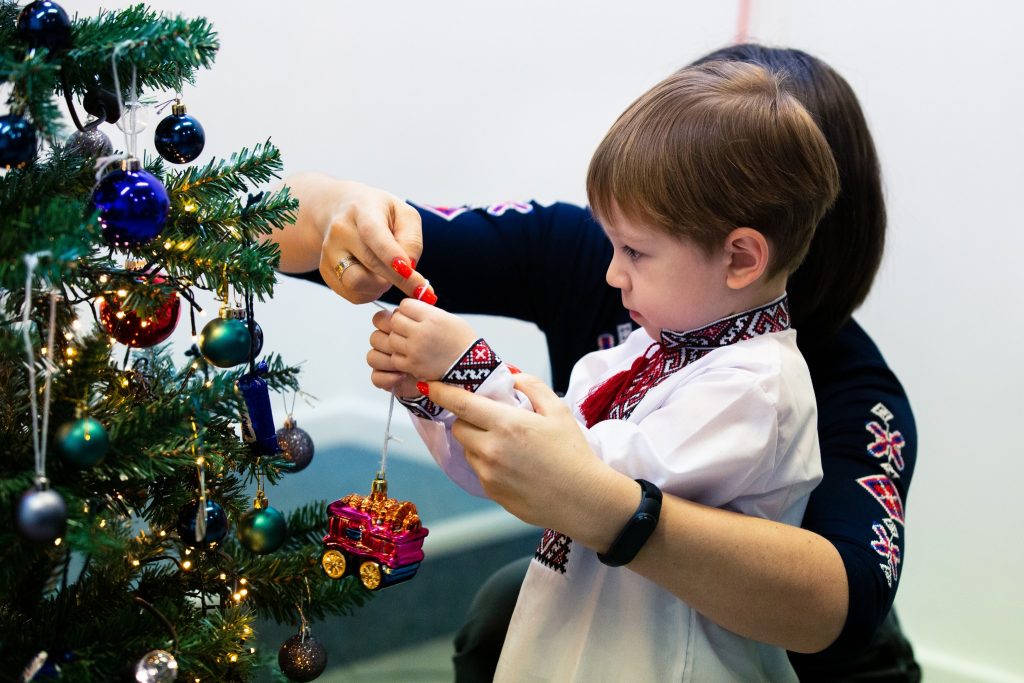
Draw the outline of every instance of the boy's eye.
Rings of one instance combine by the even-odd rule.
[[[629,259],[634,261],[638,259],[642,254],[629,246],[623,245],[622,249],[625,254]]]

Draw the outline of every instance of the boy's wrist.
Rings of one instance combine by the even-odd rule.
[[[459,386],[474,393],[502,362],[498,356],[482,337],[472,343],[441,378],[442,382],[455,386]]]

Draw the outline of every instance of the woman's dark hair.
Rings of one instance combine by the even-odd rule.
[[[788,290],[794,327],[801,331],[801,342],[829,337],[842,326],[867,296],[881,261],[885,242],[886,214],[879,162],[871,135],[857,98],[845,79],[819,59],[796,49],[771,48],[753,44],[740,44],[715,51],[698,59],[694,64],[723,60],[749,62],[786,75],[783,86],[800,101],[814,118],[831,148],[839,171],[840,191],[835,203],[818,224],[809,251],[802,264],[789,278]]]

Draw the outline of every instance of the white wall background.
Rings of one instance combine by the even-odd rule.
[[[1021,195],[1024,190],[1024,63],[1019,46],[1024,4],[1008,0],[822,2],[818,0],[752,0],[750,36],[767,43],[801,48],[823,58],[845,75],[861,98],[882,157],[892,219],[888,252],[874,292],[859,315],[905,383],[916,409],[920,438],[918,467],[908,507],[909,552],[898,604],[905,627],[936,680],[1024,680],[1022,550],[1024,455],[1020,435],[1024,370],[1019,353],[1024,335],[1020,257],[1024,250]],[[431,203],[478,203],[527,198],[584,201],[584,173],[591,151],[615,116],[642,91],[682,64],[733,40],[740,1],[513,1],[269,2],[159,0],[149,3],[158,10],[210,17],[223,45],[215,67],[185,93],[185,102],[207,129],[208,145],[201,162],[271,137],[284,151],[287,173],[315,169],[376,184],[403,196]],[[305,359],[304,388],[323,400],[317,413],[354,438],[366,430],[360,416],[383,416],[387,400],[370,386],[363,359],[373,308],[356,308],[311,285],[285,280],[273,302],[257,308],[270,347],[294,363]],[[479,320],[484,333],[517,352],[516,364],[539,375],[547,371],[542,336],[526,324]],[[121,1],[64,3],[81,14],[128,4]]]

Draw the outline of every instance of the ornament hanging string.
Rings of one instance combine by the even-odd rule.
[[[124,122],[118,126],[125,135],[125,153],[118,153],[98,158],[95,163],[97,183],[102,179],[111,165],[127,157],[134,157],[137,150],[137,137],[140,130],[137,119],[138,109],[137,71],[134,63],[132,64],[131,95],[129,102],[130,116],[125,118],[125,108],[118,70],[118,54],[124,48],[133,46],[133,41],[124,41],[115,46],[111,56],[112,72],[119,113],[119,121]]]
[[[381,479],[386,479],[386,469],[389,444],[392,440],[401,443],[401,439],[391,433],[391,426],[396,396],[395,391],[392,390],[389,402],[387,418],[385,426],[385,431],[380,463],[377,477]],[[376,301],[373,304],[382,310],[386,311],[391,310]]]
[[[194,418],[191,418],[191,423],[193,430],[192,452],[197,466],[200,492],[199,502],[196,514],[195,539],[197,543],[201,543],[206,535],[206,509],[207,503],[205,481],[205,460],[202,455],[197,453],[197,445],[200,439],[197,426]]]
[[[56,323],[55,319],[57,294],[51,290],[47,336],[47,370],[44,383],[42,419],[40,424],[36,380],[35,355],[30,330],[30,320],[33,274],[38,265],[40,256],[51,256],[50,252],[46,251],[25,255],[24,260],[27,267],[25,300],[23,308],[23,333],[28,361],[28,372],[33,445],[37,483],[42,484],[46,482],[45,471],[51,387],[53,368],[52,361]]]

